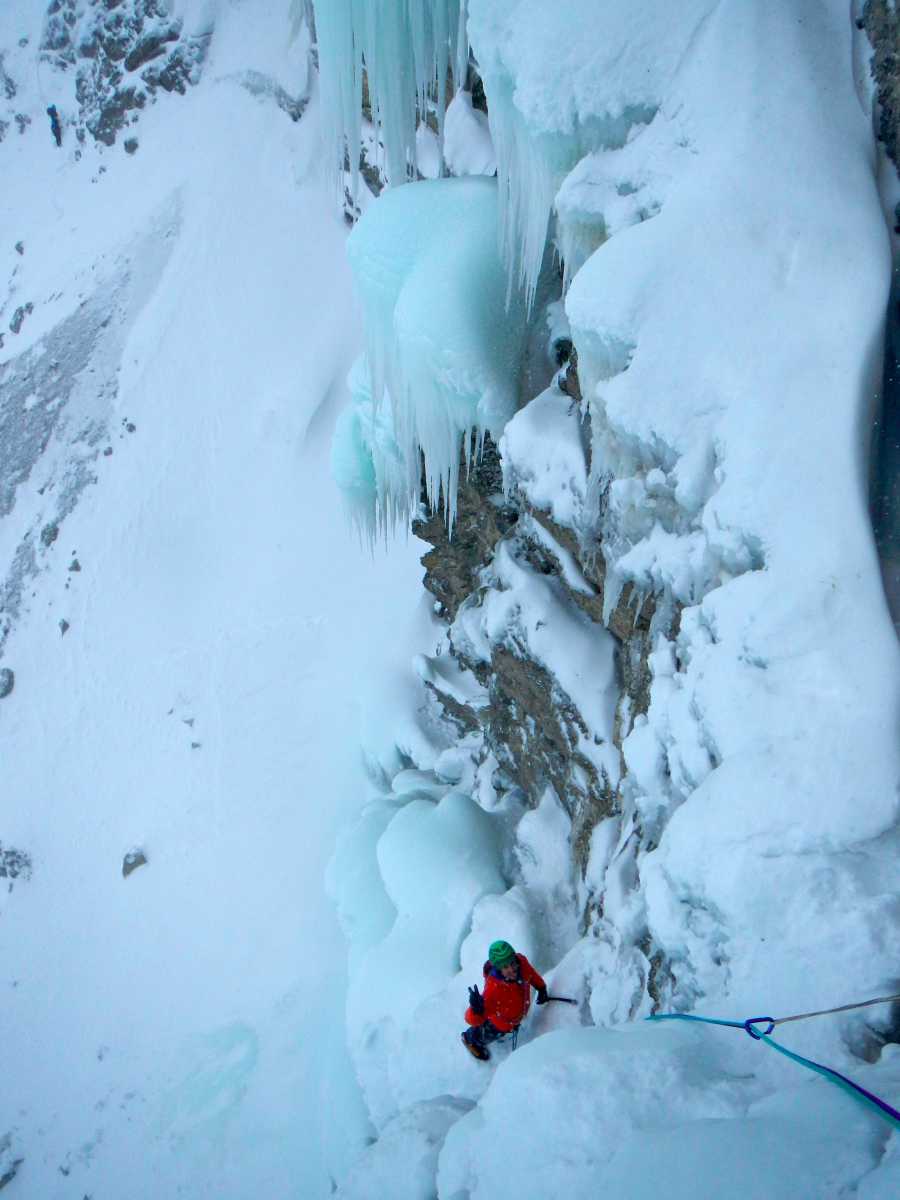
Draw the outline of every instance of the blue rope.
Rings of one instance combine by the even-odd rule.
[[[667,1013],[669,1014],[654,1014],[645,1019],[649,1021],[659,1021],[671,1019],[684,1020],[699,1022],[743,1029],[745,1027],[743,1022],[733,1021],[704,1017],[691,1014]]]
[[[773,1040],[769,1035],[757,1034],[757,1038],[788,1058],[825,1078],[839,1087],[852,1097],[874,1110],[879,1116],[900,1129],[900,1113],[890,1105],[852,1080],[829,1067],[819,1064],[785,1048]]]
[[[645,1019],[652,1021],[674,1019],[691,1021],[742,1029],[757,1041],[761,1041],[791,1060],[828,1080],[871,1109],[894,1126],[900,1129],[900,1113],[889,1104],[850,1079],[831,1068],[815,1062],[791,1051],[778,1043],[770,1035],[776,1023],[771,1017],[751,1018],[742,1022],[702,1017],[691,1014],[668,1013],[652,1015]],[[768,1025],[764,1032],[755,1028],[762,1024]]]

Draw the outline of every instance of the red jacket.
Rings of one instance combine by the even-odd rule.
[[[519,976],[517,980],[507,981],[489,961],[484,964],[483,973],[486,980],[483,991],[484,1013],[476,1013],[469,1007],[464,1016],[468,1025],[478,1026],[489,1020],[501,1032],[509,1032],[521,1023],[530,1006],[531,996],[530,987],[540,990],[547,985],[523,954],[518,954]]]

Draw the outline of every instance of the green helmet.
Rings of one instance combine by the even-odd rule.
[[[507,941],[499,940],[490,944],[488,956],[490,961],[495,967],[501,968],[516,960],[516,953],[511,945]]]

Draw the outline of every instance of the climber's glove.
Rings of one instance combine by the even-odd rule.
[[[484,1010],[484,1000],[477,986],[469,987],[469,1005],[473,1013],[478,1014],[483,1014]]]
[[[542,1005],[548,1002],[549,998],[546,987],[543,987],[538,990],[536,1001],[537,1005]]]

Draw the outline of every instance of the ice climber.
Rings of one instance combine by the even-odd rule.
[[[45,109],[50,119],[51,131],[56,143],[57,147],[61,147],[62,137],[62,129],[58,111],[55,105],[52,104]]]
[[[486,1045],[516,1030],[527,1013],[530,1005],[532,986],[537,990],[537,1004],[545,1004],[548,999],[546,984],[523,954],[517,954],[508,942],[500,940],[492,943],[489,948],[489,957],[483,968],[485,982],[483,995],[476,986],[469,988],[469,1007],[464,1015],[469,1028],[460,1035],[467,1050],[477,1059],[486,1061],[491,1057]]]

